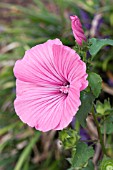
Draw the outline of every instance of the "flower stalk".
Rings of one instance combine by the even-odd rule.
[[[95,114],[96,110],[95,106],[93,103],[94,111],[93,113],[92,111],[92,115],[93,117],[97,128],[99,140],[102,148],[103,154],[104,154],[109,157],[110,157],[107,152],[105,147],[103,138],[101,132],[100,126],[96,116]]]

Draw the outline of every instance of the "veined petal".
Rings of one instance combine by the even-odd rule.
[[[82,27],[81,23],[79,19],[75,14],[74,16],[70,16],[71,21],[71,25],[74,37],[75,37],[77,43],[81,46],[83,41],[87,41],[86,37],[82,28]]]
[[[54,66],[52,62],[53,58],[52,47],[53,43],[61,44],[61,42],[57,39],[55,40],[50,40],[43,44],[38,45],[34,47],[27,51],[26,52],[24,57],[22,60],[18,60],[15,65],[14,70],[15,77],[22,81],[29,82],[40,85],[43,84],[61,84],[63,80],[57,73],[57,72],[54,68]]]
[[[81,104],[80,97],[80,91],[77,89],[80,89],[81,85],[80,81],[77,85],[76,83],[76,89],[75,87],[71,85],[68,96],[66,98],[64,101],[63,106],[63,111],[61,119],[58,125],[56,125],[58,126],[53,129],[55,130],[60,130],[66,127],[67,127],[67,126],[72,120],[74,116],[78,110],[78,109]]]
[[[65,94],[64,96],[61,92],[60,95],[58,89],[53,89],[55,90],[48,88],[44,88],[35,86],[32,84],[20,81],[19,79],[17,82],[17,83],[20,88],[20,89],[18,87],[17,94],[18,94],[16,99],[14,103],[15,109],[17,114],[23,122],[27,123],[29,126],[38,128],[39,130],[43,131],[47,131],[56,127],[60,120],[62,112],[61,109],[63,106],[63,102],[65,99]],[[24,90],[20,90],[22,86],[24,87]],[[29,87],[29,91],[28,89]]]
[[[53,45],[53,49],[54,61],[55,68],[57,69],[59,74],[62,76],[64,76],[66,80],[68,79],[68,75],[73,68],[75,67],[76,70],[76,65],[79,63],[76,61],[80,60],[80,58],[78,54],[73,50],[70,48],[66,46],[60,45]]]
[[[53,40],[50,40],[43,44],[38,45],[32,48],[26,52],[24,57],[22,60],[18,60],[15,65],[14,70],[15,77],[17,78],[16,83],[16,98],[14,102],[15,111],[22,121],[28,124],[29,126],[34,127],[38,130],[44,131],[45,132],[54,129],[58,130],[66,127],[72,121],[73,117],[76,113],[81,103],[80,100],[80,91],[86,88],[88,84],[87,80],[86,67],[85,63],[81,61],[79,55],[75,51],[70,48],[65,46],[57,39]]]

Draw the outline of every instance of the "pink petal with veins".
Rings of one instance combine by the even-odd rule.
[[[75,14],[74,16],[70,16],[71,21],[71,25],[74,37],[75,37],[77,43],[81,46],[82,46],[82,42],[85,41],[87,41],[86,37],[83,30],[81,23],[79,19]]]
[[[79,55],[75,51],[70,48],[63,45],[59,39],[50,40],[45,43],[36,46],[27,51],[26,52],[24,57],[16,62],[14,68],[14,74],[17,79],[16,82],[16,98],[14,102],[15,111],[22,121],[32,127],[34,127],[38,130],[46,132],[52,129],[56,130],[60,130],[68,126],[71,121],[78,110],[81,103],[80,100],[80,91],[85,89],[88,84],[86,70],[86,66],[84,62],[80,60]]]

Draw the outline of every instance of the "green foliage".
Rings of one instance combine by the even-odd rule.
[[[34,1],[35,5],[30,5],[28,8],[17,5],[13,5],[6,3],[0,3],[0,7],[5,8],[7,8],[11,10],[15,9],[15,11],[18,11],[20,15],[20,17],[24,17],[21,20],[21,22],[17,20],[14,20],[9,28],[6,28],[5,34],[7,35],[7,38],[10,43],[13,42],[19,42],[22,49],[28,47],[28,48],[40,43],[42,43],[49,39],[60,38],[63,42],[65,44],[70,45],[74,44],[74,40],[70,41],[69,34],[67,34],[67,30],[71,29],[70,28],[69,21],[69,17],[67,20],[64,16],[64,10],[66,9],[60,8],[62,7],[62,3],[58,3],[59,7],[58,5],[59,14],[61,15],[57,15],[54,11],[54,13],[48,10],[44,4],[40,1],[39,0],[37,1],[38,0]],[[53,2],[53,6],[56,6],[57,4]],[[14,27],[15,27],[15,29],[11,29]],[[48,3],[51,4],[51,1]],[[68,41],[67,39],[68,37]]]
[[[69,16],[70,14],[74,14],[80,16],[80,9],[87,11],[90,18],[94,20],[94,15],[101,12],[104,20],[103,24],[100,31],[96,36],[113,36],[112,28],[113,24],[112,20],[113,16],[112,13],[113,9],[111,1],[107,0],[101,3],[102,2],[96,0],[92,1],[82,0],[78,1],[72,0],[50,0],[47,2],[47,6],[40,0],[33,0],[34,4],[29,4],[27,7],[5,3],[0,3],[0,8],[9,9],[8,14],[14,19],[10,22],[7,20],[5,24],[0,24],[0,100],[0,169],[6,169],[10,170],[14,169],[31,170],[38,170],[36,169],[45,170],[45,169],[52,170],[66,170],[68,166],[64,158],[65,153],[56,147],[56,139],[57,133],[53,135],[55,139],[51,139],[52,134],[47,141],[47,135],[43,144],[43,136],[46,134],[41,134],[41,135],[21,122],[14,112],[13,102],[15,98],[15,79],[13,75],[13,68],[15,61],[23,56],[25,51],[26,50],[37,44],[42,43],[49,39],[60,38],[65,45],[74,46],[74,39],[72,34]],[[93,170],[94,168],[91,158],[94,153],[93,152],[92,147],[88,147],[85,143],[77,143],[80,137],[76,131],[71,129],[60,132],[64,147],[67,149],[66,153],[69,157],[69,148],[73,148],[73,163],[74,167],[69,168],[75,170],[76,166],[80,166],[79,169],[86,170]],[[89,51],[92,56],[89,60],[93,66],[92,70],[100,73],[103,71],[113,70],[113,66],[112,47],[107,50],[101,48],[107,45],[113,46],[113,40],[104,39],[98,40],[93,38],[89,40],[91,44]],[[97,96],[98,97],[101,90],[101,78],[95,73],[89,73],[89,78],[88,76],[90,90],[88,89],[81,93],[81,105],[76,117],[79,123],[84,127],[86,127],[86,116],[91,112],[92,104]],[[110,94],[110,102],[105,100],[103,104],[99,102],[96,105],[97,112],[96,117],[99,118],[99,124],[101,128],[101,132],[105,137],[105,133],[108,134],[106,141],[106,147],[108,145],[112,146],[113,122],[113,110],[109,103],[113,104]],[[83,60],[87,62],[86,53],[87,49],[83,43],[85,48],[80,47],[78,51]],[[90,36],[90,30],[87,30],[86,35]],[[103,91],[102,101],[106,97]],[[83,28],[85,22],[82,18]],[[111,154],[113,149],[109,149]],[[52,9],[48,8],[52,5]],[[72,163],[71,157],[70,159],[70,163]],[[47,145],[50,148],[47,150]]]
[[[99,170],[112,170],[113,168],[113,160],[112,159],[108,159],[108,158],[104,160],[103,160],[100,166]]]
[[[30,4],[26,7],[13,4],[4,3],[0,3],[0,9],[3,8],[8,9],[8,15],[12,16],[13,19],[12,22],[7,22],[3,26],[3,30],[0,36],[0,98],[0,140],[1,138],[0,147],[0,164],[0,169],[2,168],[10,170],[15,169],[31,170],[44,169],[54,170],[59,169],[66,169],[67,163],[65,166],[65,161],[59,150],[53,147],[55,144],[54,140],[47,141],[48,146],[50,142],[53,149],[48,151],[46,146],[46,141],[43,147],[46,147],[45,151],[42,149],[41,143],[43,139],[41,138],[37,138],[35,143],[32,143],[32,138],[34,141],[35,134],[29,127],[22,123],[16,115],[14,109],[13,103],[15,98],[15,79],[13,73],[13,67],[16,60],[23,57],[25,50],[27,50],[31,47],[37,44],[42,43],[49,39],[60,38],[64,44],[71,45],[75,44],[71,34],[66,31],[71,30],[70,25],[69,16],[68,19],[64,17],[64,12],[67,7],[67,4],[64,9],[61,8],[62,4],[51,1],[48,2],[48,6],[51,2],[55,9],[57,8],[56,12],[51,12],[42,1],[38,0],[34,0],[34,4]],[[18,145],[23,145],[22,149],[17,149]],[[37,158],[35,163],[34,161],[36,156]],[[40,161],[42,164],[37,163]],[[63,160],[64,164],[61,164]],[[0,27],[1,30],[2,23]],[[39,142],[39,144],[34,144]]]
[[[94,95],[90,92],[82,91],[81,94],[81,98],[80,96],[81,102],[81,106],[79,108],[78,113],[77,111],[76,117],[81,125],[84,127],[86,126],[86,119],[88,115],[88,114],[91,110],[93,102],[95,99]],[[82,116],[82,120],[81,118]]]
[[[91,160],[90,161],[89,159],[88,164],[85,168],[82,168],[82,170],[94,170],[94,166]]]
[[[103,46],[109,45],[113,46],[113,40],[109,39],[99,39],[93,38],[88,41],[93,45],[90,46],[89,51],[92,56],[95,56]]]
[[[109,114],[110,111],[112,111],[111,104],[110,106],[110,101],[105,99],[104,102],[105,103],[102,103],[99,101],[96,102],[96,109],[97,113],[101,115],[105,115]]]
[[[102,81],[101,77],[97,74],[93,72],[89,72],[88,76],[89,86],[91,88],[93,95],[97,98],[99,95],[101,91],[101,87]]]
[[[108,100],[104,100],[104,103],[102,103],[99,101],[96,102],[96,106],[97,116],[102,117],[101,122],[101,133],[103,134],[107,133],[105,134],[112,134],[113,132],[113,108],[111,108],[110,101]]]
[[[104,118],[104,120],[101,126],[101,133],[104,134],[104,133],[108,134],[112,134],[113,132],[113,110],[111,110],[111,114]]]
[[[38,140],[38,139],[40,135],[39,131],[38,133],[35,133],[35,136],[31,139],[29,143],[23,151],[20,156],[18,161],[17,162],[16,166],[15,166],[14,170],[21,170],[23,164],[25,164],[26,159],[28,159],[32,150],[33,147]]]
[[[87,144],[86,144],[82,142],[78,142],[77,146],[76,144],[76,149],[74,155],[73,153],[72,163],[72,167],[77,168],[79,168],[84,167],[90,158],[93,157],[94,151],[92,147],[88,147]]]
[[[62,142],[63,145],[65,149],[69,149],[75,147],[77,142],[80,138],[80,137],[76,131],[72,129],[68,128],[70,129],[65,129],[59,132],[59,137]]]

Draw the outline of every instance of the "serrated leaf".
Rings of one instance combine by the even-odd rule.
[[[93,56],[95,56],[103,46],[109,45],[113,46],[113,40],[109,39],[99,39],[101,40],[94,38],[93,38],[88,41],[92,43],[92,44],[89,49],[90,54]]]
[[[100,76],[97,74],[93,72],[90,72],[88,75],[88,77],[89,85],[92,91],[93,95],[97,98],[99,95],[101,91],[102,80]]]
[[[76,117],[81,125],[81,126],[86,127],[86,119],[88,115],[88,114],[90,111],[92,107],[92,104],[95,98],[93,94],[91,92],[87,92],[83,91],[82,90],[80,99],[81,101],[81,106],[80,106],[78,111],[76,115]]]
[[[84,142],[79,142],[76,146],[76,152],[73,156],[72,161],[72,166],[75,168],[82,167],[86,164],[90,157],[91,159],[92,155],[93,157],[94,151],[92,147],[88,147],[87,144],[83,143]]]

